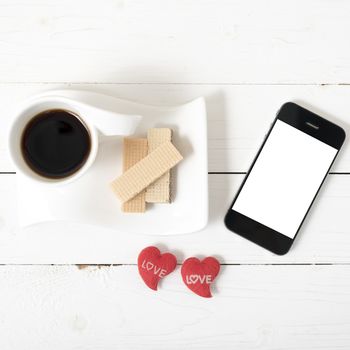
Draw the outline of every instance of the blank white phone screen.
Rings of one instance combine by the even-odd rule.
[[[277,120],[265,144],[232,208],[236,211],[288,237],[293,239],[332,162],[337,154],[337,149],[330,146],[280,120]]]

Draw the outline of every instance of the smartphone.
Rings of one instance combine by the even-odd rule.
[[[345,139],[345,132],[342,128],[294,103],[288,102],[281,107],[266,137],[225,217],[225,224],[228,229],[261,246],[279,255],[286,254],[291,247],[309,210],[317,195]]]

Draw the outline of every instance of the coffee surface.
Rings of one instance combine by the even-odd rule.
[[[23,132],[21,145],[24,159],[30,168],[37,173],[48,178],[61,178],[69,176],[73,174],[83,166],[89,154],[91,145],[89,133],[85,126],[73,113],[63,110],[56,109],[42,112],[33,118],[28,124]]]

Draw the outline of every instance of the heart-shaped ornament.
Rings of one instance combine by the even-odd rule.
[[[195,293],[200,296],[207,298],[212,297],[210,289],[210,286],[218,274],[220,270],[220,264],[218,260],[213,257],[207,257],[201,261],[194,257],[192,257],[185,260],[182,266],[181,270],[182,278],[187,287]]]
[[[154,290],[157,290],[157,286],[159,281],[167,275],[174,271],[176,267],[177,261],[175,256],[171,253],[167,253],[161,254],[160,250],[157,247],[151,246],[146,248],[141,251],[138,257],[138,269],[141,276],[144,281],[148,287]]]

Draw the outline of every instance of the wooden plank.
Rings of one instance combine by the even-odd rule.
[[[181,281],[179,268],[163,280],[158,292],[150,291],[139,278],[136,266],[90,267],[80,270],[73,266],[0,266],[0,282],[2,315],[0,326],[0,348],[5,349],[67,350],[78,349],[192,349],[277,349],[281,350],[302,349],[348,349],[350,345],[350,266],[224,266],[216,282],[212,299],[203,299],[189,292]]]
[[[307,1],[297,0],[287,4],[277,0],[261,1],[257,0],[245,1],[207,0],[198,5],[198,1],[192,0],[185,1],[155,0],[150,3],[142,0],[104,2],[98,6],[93,2],[78,0],[73,2],[66,0],[58,2],[53,0],[41,2],[27,1],[19,3],[2,0],[0,4],[0,81],[5,82],[116,82],[237,83],[350,83],[350,52],[348,43],[350,2],[343,0],[338,0],[335,7],[333,0],[311,0]]]
[[[202,95],[206,97],[208,115],[209,171],[214,172],[241,172],[247,170],[260,145],[264,136],[277,111],[282,104],[291,100],[299,103],[342,125],[350,133],[349,125],[350,111],[350,86],[316,86],[300,85],[296,86],[274,85],[264,86],[178,85],[169,84],[161,85],[144,85],[98,84],[93,86],[85,84],[75,84],[73,88],[91,90],[145,103],[159,105],[171,105],[183,103]],[[0,104],[2,108],[0,127],[0,171],[13,171],[14,167],[10,161],[7,146],[7,129],[13,117],[14,109],[25,97],[48,89],[61,88],[63,86],[52,84],[0,84]],[[347,142],[342,153],[334,166],[332,171],[345,172],[350,172],[350,149]],[[67,89],[72,85],[65,85]]]
[[[157,244],[164,250],[169,249],[177,251],[179,261],[193,255],[216,255],[222,263],[247,264],[302,263],[350,263],[349,247],[350,243],[348,212],[350,205],[350,175],[330,175],[325,185],[291,251],[285,256],[276,256],[229,231],[224,227],[223,218],[244,175],[209,175],[209,200],[210,206],[209,223],[206,229],[196,233],[177,236],[149,236],[118,232],[118,228],[111,230],[98,227],[62,222],[56,222],[38,225],[22,230],[18,230],[16,216],[15,175],[2,175],[0,179],[0,222],[2,223],[0,231],[0,264],[14,263],[19,264],[69,264],[73,263],[86,264],[92,263],[101,264],[135,263],[139,252],[146,246]]]

